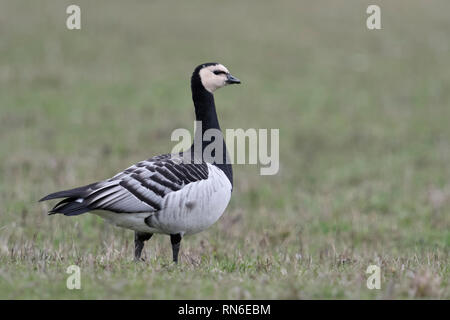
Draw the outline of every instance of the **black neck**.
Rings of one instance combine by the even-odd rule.
[[[201,141],[201,149],[202,155],[204,150],[212,141],[204,141],[203,137],[205,132],[209,129],[216,129],[221,132],[216,110],[213,94],[207,91],[202,84],[198,73],[194,73],[191,82],[192,98],[194,103],[196,120],[201,122],[201,131],[197,128],[195,133],[194,142],[191,148],[192,151],[194,148],[195,141]],[[215,159],[212,164],[221,169],[226,175],[233,186],[232,167],[228,162],[228,154],[222,133],[220,137],[221,140],[223,159]],[[198,153],[198,150],[194,151]]]

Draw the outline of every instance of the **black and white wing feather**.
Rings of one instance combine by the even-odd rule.
[[[59,198],[65,198],[56,205],[49,213],[61,213],[65,215],[76,215],[95,210],[106,210],[119,213],[130,213],[153,212],[161,210],[164,204],[163,200],[167,194],[180,190],[191,183],[208,179],[208,165],[204,163],[185,163],[179,155],[166,154],[154,157],[136,164],[119,173],[110,179],[74,189],[57,192],[44,197],[41,201]]]

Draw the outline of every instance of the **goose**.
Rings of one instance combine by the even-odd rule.
[[[205,161],[202,156],[194,147],[194,143],[188,150],[179,153],[159,155],[137,163],[108,179],[77,188],[52,193],[39,200],[44,201],[62,198],[47,214],[61,214],[68,216],[75,216],[89,212],[97,215],[113,225],[133,230],[135,244],[134,257],[135,261],[142,261],[141,255],[145,242],[156,233],[170,235],[173,258],[173,262],[177,263],[182,237],[203,231],[214,224],[223,214],[230,200],[233,187],[233,173],[225,143],[221,134],[222,157],[209,162]],[[224,65],[217,63],[205,63],[196,67],[191,78],[191,89],[196,121],[201,123],[201,133],[197,126],[193,139],[209,129],[216,129],[221,133],[213,95],[214,91],[227,85],[241,83],[241,81],[233,76]],[[211,142],[202,140],[201,145],[202,152]]]

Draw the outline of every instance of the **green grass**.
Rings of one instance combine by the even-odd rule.
[[[106,299],[111,298],[288,298],[389,298],[450,298],[449,282],[450,214],[450,90],[448,1],[378,1],[382,9],[382,31],[368,31],[365,26],[367,1],[235,1],[130,1],[77,1],[82,10],[82,31],[68,31],[65,27],[65,9],[70,1],[31,1],[0,0],[0,298]],[[192,128],[194,119],[188,80],[195,65],[209,61],[223,62],[244,84],[220,90],[216,95],[222,128],[280,128],[280,172],[274,176],[260,176],[257,166],[235,166],[235,187],[232,200],[224,216],[211,229],[183,240],[180,266],[172,266],[169,237],[156,235],[145,247],[146,263],[133,264],[133,232],[113,227],[90,214],[77,217],[46,216],[51,203],[36,203],[47,193],[104,179],[138,161],[171,150],[170,134],[176,127]],[[82,290],[66,290],[66,268],[73,263],[81,267]],[[380,265],[382,276],[381,290],[367,290],[365,269],[372,264]]]

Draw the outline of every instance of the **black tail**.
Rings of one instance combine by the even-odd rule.
[[[68,198],[61,201],[51,210],[49,211],[49,215],[58,213],[63,214],[67,216],[72,216],[82,214],[92,210],[92,209],[85,205],[81,202],[76,201],[82,198]]]
[[[88,206],[84,204],[84,197],[88,195],[92,190],[92,188],[98,183],[94,183],[89,185],[73,189],[56,192],[48,195],[38,201],[43,201],[60,198],[66,198],[55,205],[54,208],[49,211],[49,214],[53,214],[60,213],[69,216],[78,215],[87,212],[91,210]]]
[[[72,197],[82,197],[93,187],[98,183],[92,183],[94,184],[87,185],[82,187],[66,190],[53,193],[46,196],[39,200],[39,202],[54,199]]]

